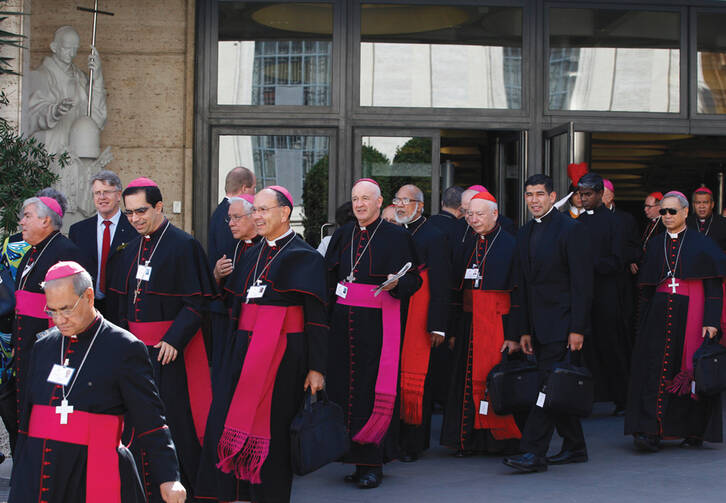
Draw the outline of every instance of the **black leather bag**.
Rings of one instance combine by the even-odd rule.
[[[0,266],[0,317],[6,316],[12,313],[15,308],[15,289],[14,282],[10,270]]]
[[[317,400],[313,403],[311,393],[308,391],[301,409],[292,421],[290,429],[291,445],[291,459],[293,472],[298,475],[305,475],[341,458],[349,450],[349,437],[344,422],[343,411],[338,405],[328,400],[326,392],[322,390],[316,393]]]
[[[586,417],[591,414],[594,400],[594,382],[591,372],[585,367],[571,364],[571,351],[568,351],[564,361],[554,365],[548,376],[542,392],[545,396],[542,406],[553,413],[581,417]]]
[[[716,339],[706,338],[702,344],[695,352],[693,356],[694,372],[697,393],[705,395],[717,395],[726,390],[726,347],[720,344]]]
[[[535,403],[539,388],[537,363],[528,359],[514,358],[505,350],[502,355],[502,359],[500,363],[493,367],[487,377],[487,393],[490,406],[497,415],[505,415],[515,412],[529,410]]]

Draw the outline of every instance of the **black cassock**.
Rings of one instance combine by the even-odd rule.
[[[16,374],[16,388],[18,403],[24,395],[23,388],[25,383],[30,352],[36,339],[36,334],[47,329],[52,325],[51,321],[43,311],[44,301],[44,294],[40,285],[44,280],[47,270],[60,261],[75,261],[86,268],[85,255],[76,245],[63,235],[56,231],[41,242],[28,250],[19,265],[16,277],[16,297],[20,302],[19,291],[27,292],[34,297],[33,302],[39,302],[37,312],[41,316],[36,316],[19,314],[20,306],[16,306],[16,313],[14,317],[11,343],[15,351],[14,363]],[[28,273],[23,276],[23,271],[30,269]]]
[[[389,292],[394,298],[407,299],[421,286],[421,280],[417,272],[416,254],[410,233],[399,227],[379,218],[363,229],[354,221],[336,230],[331,240],[326,256],[330,297],[333,301],[329,342],[327,388],[330,399],[342,406],[351,439],[366,424],[373,410],[375,395],[375,387],[382,347],[382,315],[380,310],[362,307],[353,307],[336,303],[335,289],[337,282],[344,282],[351,271],[351,266],[360,258],[354,270],[355,283],[375,285],[383,283],[389,274],[397,273],[407,262],[412,262],[412,269],[400,279],[397,286]],[[399,427],[398,399],[387,433],[380,445],[351,442],[351,448],[343,458],[344,462],[362,465],[380,465],[398,457]]]
[[[693,213],[687,217],[687,224],[689,228],[692,228],[714,240],[715,242],[721,250],[726,251],[726,218],[723,217],[714,213],[708,218],[701,220]]]
[[[80,411],[102,415],[125,416],[136,425],[136,440],[155,461],[147,477],[141,480],[130,452],[123,446],[117,447],[119,472],[121,483],[121,502],[126,503],[141,503],[146,501],[144,492],[164,482],[179,480],[177,458],[155,383],[146,347],[136,337],[98,316],[90,327],[76,337],[63,337],[56,328],[36,343],[30,359],[30,373],[20,424],[21,433],[14,462],[9,502],[17,503],[39,501],[54,503],[86,502],[86,476],[89,465],[88,446],[27,435],[33,407],[42,406],[61,406],[62,390],[60,385],[49,383],[47,379],[54,364],[60,364],[62,339],[65,349],[63,359],[68,359],[70,367],[76,369],[77,379],[69,394],[69,386],[65,387],[68,403],[75,409],[68,417],[68,426],[73,425],[74,415]],[[100,324],[101,328],[82,368],[81,363]]]
[[[618,275],[618,286],[620,305],[625,325],[626,332],[632,345],[635,335],[635,315],[637,300],[636,289],[636,276],[632,274],[629,266],[633,263],[638,263],[642,255],[642,251],[637,221],[633,216],[626,211],[614,206],[612,211],[617,223],[616,227],[623,235],[622,243],[623,247],[623,264]]]
[[[480,290],[498,292],[510,292],[514,287],[513,258],[515,251],[515,238],[497,224],[483,239],[476,233],[469,233],[465,242],[456,252],[452,273],[460,303],[466,307],[459,313],[460,321],[459,327],[455,335],[454,362],[441,436],[441,444],[460,451],[499,452],[519,446],[519,440],[495,440],[489,429],[475,429],[474,425],[476,416],[479,412],[479,404],[474,403],[472,375],[473,357],[471,304],[461,301],[464,290]],[[518,339],[517,325],[508,321],[516,319],[516,314],[511,312],[503,317],[505,339]],[[466,268],[482,266],[482,280],[476,282],[471,279],[465,279]],[[500,347],[493,350],[498,352]]]
[[[583,347],[584,356],[595,380],[595,397],[597,401],[612,401],[619,407],[624,407],[626,400],[631,347],[621,303],[619,288],[620,278],[623,268],[624,234],[618,227],[618,221],[611,211],[602,204],[591,213],[587,211],[577,219],[584,227],[589,238],[594,266],[594,283],[592,313],[592,337],[585,340]]]
[[[111,288],[121,301],[119,309],[121,327],[126,328],[135,323],[170,322],[171,326],[161,339],[178,350],[177,358],[164,366],[158,361],[159,349],[147,345],[160,395],[166,409],[168,424],[178,453],[182,481],[189,492],[193,495],[201,448],[191,409],[185,363],[186,349],[202,326],[202,318],[215,291],[214,280],[208,268],[207,260],[201,245],[188,234],[172,225],[165,219],[158,229],[149,236],[138,236],[128,244],[118,262],[119,269],[114,275],[115,283]],[[131,447],[141,472],[154,461],[133,441]],[[137,281],[137,264],[144,265],[149,258],[152,270],[149,281]],[[208,372],[207,357],[203,355],[198,358],[204,361],[203,369]],[[149,501],[161,501],[157,490]],[[203,431],[204,425],[202,420],[199,431]],[[205,377],[194,376],[201,382]],[[131,421],[127,426],[136,427]]]
[[[226,282],[226,292],[232,306],[231,324],[227,333],[214,333],[214,342],[223,348],[214,364],[214,397],[208,420],[197,483],[197,497],[226,501],[249,500],[260,503],[285,502],[290,500],[292,477],[290,454],[290,425],[304,398],[303,385],[309,369],[324,373],[327,360],[327,313],[324,300],[327,296],[324,261],[320,254],[292,233],[277,240],[273,248],[263,239],[245,253]],[[285,352],[277,372],[273,392],[270,416],[271,449],[262,467],[261,484],[252,484],[216,469],[218,443],[224,427],[226,417],[239,380],[252,332],[238,329],[240,315],[245,306],[253,304],[281,306],[302,306],[305,320],[304,333],[288,333]],[[248,289],[258,275],[266,287],[263,297],[245,302]]]
[[[426,327],[428,332],[436,331],[446,333],[448,326],[451,273],[451,252],[447,237],[432,223],[422,215],[418,220],[404,226],[412,235],[419,265],[427,271],[429,284],[429,303],[427,312]],[[441,346],[446,346],[445,342],[438,348],[431,348],[428,371],[424,386],[422,424],[417,426],[401,421],[400,442],[402,452],[417,455],[429,447],[430,442],[433,387],[442,383],[433,384],[433,379],[441,379],[448,384],[448,375],[435,375],[431,372],[437,364],[436,355]]]
[[[643,433],[662,437],[697,438],[717,442],[722,441],[722,413],[720,396],[706,397],[699,394],[697,401],[688,394],[680,395],[668,391],[669,386],[682,369],[685,333],[689,306],[689,297],[678,293],[672,295],[670,288],[657,293],[656,288],[666,281],[669,267],[677,280],[702,280],[704,303],[703,326],[719,327],[722,307],[722,280],[726,275],[726,256],[713,241],[690,229],[680,233],[675,240],[666,233],[660,234],[651,240],[638,280],[643,292],[642,318],[634,349],[625,425],[625,434]]]

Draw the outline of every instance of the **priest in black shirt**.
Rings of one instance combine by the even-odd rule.
[[[693,213],[689,215],[686,222],[688,227],[694,229],[712,239],[718,246],[722,250],[726,252],[726,218],[714,213],[714,201],[712,191],[706,187],[700,187],[693,192],[691,201],[693,208]]]
[[[587,364],[595,380],[595,401],[611,401],[615,403],[615,409],[617,413],[624,411],[627,394],[628,376],[630,365],[631,339],[626,327],[625,318],[621,304],[620,275],[625,269],[623,258],[625,247],[623,230],[618,227],[618,221],[615,216],[602,202],[604,184],[601,176],[593,172],[583,175],[578,182],[578,190],[586,211],[577,219],[585,228],[589,240],[594,266],[594,277],[595,285],[592,310],[592,338],[585,342],[583,351]]]
[[[579,352],[591,331],[590,319],[592,307],[593,275],[592,255],[590,251],[588,238],[583,225],[556,210],[553,205],[557,199],[550,176],[538,174],[531,177],[525,182],[525,201],[534,218],[521,228],[517,236],[515,267],[518,272],[516,303],[519,307],[519,341],[507,334],[509,340],[504,343],[511,353],[521,348],[524,353],[536,355],[542,383],[552,366],[563,359],[568,351]],[[547,470],[548,464],[561,464],[588,461],[588,456],[580,420],[573,416],[555,415],[540,407],[533,406],[522,434],[521,448],[526,454],[505,459],[503,463],[523,472],[538,472]],[[555,426],[563,440],[562,449],[556,456],[545,458]]]
[[[694,394],[693,354],[705,337],[716,338],[722,312],[722,281],[726,274],[726,256],[711,239],[685,225],[688,212],[688,201],[682,193],[673,191],[663,197],[660,211],[667,231],[652,239],[639,275],[645,305],[633,356],[633,363],[625,422],[625,433],[633,435],[636,448],[648,452],[657,452],[663,439],[683,439],[682,445],[686,447],[700,447],[704,441],[722,442],[722,411],[720,395],[704,396]]]
[[[233,302],[232,325],[223,343],[222,357],[213,371],[222,378],[215,380],[214,397],[207,424],[205,440],[197,483],[197,498],[219,501],[249,500],[259,503],[282,503],[289,502],[293,477],[291,466],[290,424],[302,404],[305,388],[314,394],[323,388],[327,359],[327,315],[325,303],[327,296],[325,266],[322,256],[295,234],[289,224],[294,202],[289,192],[281,186],[270,186],[257,193],[254,199],[254,223],[262,239],[241,257],[226,285]]]
[[[180,482],[175,449],[163,414],[163,407],[156,388],[146,346],[132,335],[107,321],[94,308],[94,294],[91,276],[77,262],[58,262],[48,270],[43,284],[46,300],[45,309],[57,325],[43,333],[33,348],[25,390],[26,395],[20,421],[20,435],[11,484],[10,503],[37,501],[53,503],[79,502],[141,503],[147,500],[131,453],[119,443],[124,417],[133,421],[137,428],[137,440],[154,460],[150,478],[144,483],[156,485],[164,501],[178,503],[185,501],[186,493]]]

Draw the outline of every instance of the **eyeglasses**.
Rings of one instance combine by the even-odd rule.
[[[677,214],[679,210],[674,208],[662,208],[659,210],[659,214],[662,215],[666,215],[666,213],[670,214],[671,215],[675,215]]]
[[[400,205],[398,204],[406,205],[410,204],[412,202],[418,203],[422,203],[423,201],[411,199],[409,198],[401,198],[395,197],[397,198],[393,198],[392,203],[395,205]]]
[[[274,208],[278,208],[281,206],[277,205],[279,206],[273,206],[268,208],[262,207],[258,208],[256,207],[252,209],[251,213],[253,214],[260,213],[264,215],[270,210]]]
[[[126,209],[124,212],[125,215],[129,217],[135,214],[139,216],[146,214],[146,213],[150,208],[151,210],[151,206],[146,206],[148,207],[144,207],[135,209]]]
[[[119,191],[117,190],[105,190],[101,191],[95,191],[92,193],[94,197],[98,198],[103,197],[109,197],[115,193]]]
[[[225,218],[225,222],[228,223],[232,222],[236,222],[242,219],[242,218],[251,216],[253,212],[249,212],[251,213],[247,213],[240,215],[231,215]]]
[[[53,310],[48,308],[46,304],[44,311],[48,316],[52,318],[56,318],[61,316],[65,318],[70,317],[78,305],[82,297],[83,296],[79,296],[76,302],[73,307],[69,309],[57,310]]]

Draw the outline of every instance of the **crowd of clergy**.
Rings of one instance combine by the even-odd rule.
[[[166,219],[161,188],[150,178],[138,178],[124,187],[116,173],[101,170],[90,187],[98,214],[71,226],[67,238],[61,232],[66,202],[62,194],[48,188],[23,202],[19,232],[3,245],[25,243],[14,262],[16,308],[0,328],[12,333],[15,371],[14,404],[1,410],[14,449],[10,503],[240,501],[266,503],[290,501],[292,482],[290,425],[308,394],[321,392],[341,407],[351,446],[340,460],[352,466],[345,482],[370,490],[383,483],[383,465],[391,461],[417,462],[430,445],[432,413],[444,414],[439,442],[456,456],[499,455],[507,466],[524,473],[545,472],[549,466],[589,461],[586,442],[579,417],[553,413],[535,402],[527,412],[501,416],[488,407],[487,375],[505,356],[535,359],[542,384],[553,365],[569,357],[582,362],[594,375],[596,402],[612,402],[613,414],[622,416],[637,451],[657,452],[663,442],[676,441],[686,449],[722,441],[720,396],[701,396],[693,386],[693,354],[705,338],[716,340],[721,332],[726,261],[726,220],[715,213],[712,190],[700,186],[689,198],[680,192],[652,193],[644,200],[645,227],[614,204],[615,186],[583,165],[570,165],[571,193],[556,195],[551,177],[537,173],[525,181],[523,199],[532,217],[519,228],[499,211],[496,195],[482,186],[446,188],[437,215],[425,215],[423,190],[411,183],[398,188],[392,201],[384,201],[378,181],[366,178],[354,182],[350,200],[336,212],[337,229],[314,249],[291,228],[294,199],[284,186],[269,186],[258,191],[254,173],[240,166],[226,175],[225,196],[210,219],[207,248]],[[563,440],[559,453],[547,456],[555,427]]]

